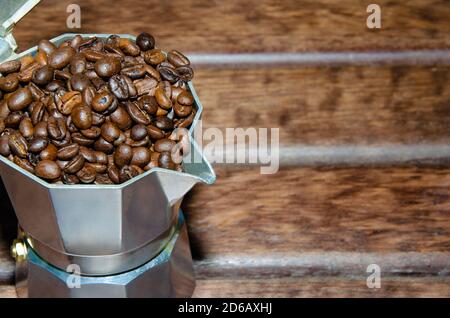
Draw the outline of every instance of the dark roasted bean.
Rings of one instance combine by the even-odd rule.
[[[159,116],[155,118],[154,123],[156,127],[162,130],[167,131],[172,130],[174,126],[173,121],[169,118],[165,116]]]
[[[61,176],[61,171],[60,167],[56,164],[56,162],[48,160],[42,160],[36,165],[35,170],[35,174],[40,177],[45,179],[52,180],[56,179]]]
[[[57,158],[60,160],[70,160],[76,156],[77,155],[78,155],[80,148],[78,144],[74,143],[64,147],[58,150],[57,154]]]
[[[74,174],[83,168],[85,161],[84,157],[80,155],[77,155],[71,159],[64,168],[64,172],[71,174]]]
[[[24,87],[19,89],[13,93],[11,95],[7,100],[8,106],[11,111],[17,111],[21,110],[25,108],[33,102],[33,98],[31,92],[28,87]]]
[[[107,56],[98,60],[95,64],[94,68],[98,76],[106,78],[108,78],[119,73],[121,68],[120,60],[116,58]]]
[[[73,109],[71,113],[72,121],[77,128],[80,129],[89,129],[92,125],[92,112],[90,108],[84,105],[78,105]]]
[[[136,39],[136,43],[140,48],[143,51],[147,51],[153,49],[155,46],[155,40],[153,36],[145,32],[141,32]]]
[[[8,61],[0,64],[0,73],[4,75],[11,73],[14,73],[19,71],[21,67],[21,65],[20,61]]]
[[[118,147],[117,148],[114,153],[114,162],[118,167],[122,167],[129,164],[133,156],[133,152],[131,147],[125,144],[123,144]]]
[[[72,58],[75,54],[75,50],[71,47],[63,47],[58,49],[57,49],[50,54],[49,53],[48,60],[48,64],[55,69],[62,69],[69,64]]]
[[[144,167],[150,162],[151,158],[151,154],[150,150],[146,147],[134,147],[136,148],[132,148],[132,154],[131,165],[136,165],[140,167]]]
[[[176,67],[187,66],[191,65],[190,64],[190,62],[188,58],[184,55],[178,51],[175,50],[171,50],[167,55],[167,59],[170,63]]]
[[[154,150],[158,152],[170,152],[174,146],[175,146],[176,142],[172,140],[164,138],[164,139],[157,140],[154,145]]]
[[[47,138],[37,137],[38,138],[33,138],[29,143],[28,151],[32,152],[33,153],[39,153],[41,152],[48,147],[48,140]]]
[[[17,75],[18,74],[10,74],[5,77],[0,77],[0,90],[6,92],[14,92],[19,86],[19,79]]]
[[[143,56],[146,63],[150,65],[157,65],[165,61],[166,60],[166,56],[165,55],[161,50],[157,49],[153,49],[143,53]]]
[[[15,133],[11,135],[10,134],[8,143],[11,151],[14,155],[16,155],[21,158],[25,158],[27,157],[28,149],[28,145],[24,137],[19,133]]]
[[[82,183],[88,184],[94,182],[96,178],[96,174],[97,174],[94,168],[90,166],[86,165],[83,168],[77,172],[76,175]]]
[[[127,111],[129,115],[133,121],[139,124],[146,125],[150,124],[150,118],[146,111],[143,110],[138,107],[135,103],[128,101],[125,103]]]
[[[34,173],[34,167],[30,162],[28,159],[21,158],[17,156],[14,156],[13,162],[20,167],[25,170],[31,173]]]
[[[51,66],[47,65],[45,65],[38,69],[33,72],[31,80],[36,84],[41,86],[45,86],[50,83],[53,79],[54,74],[54,70]]]
[[[67,129],[66,123],[64,119],[65,118],[55,117],[51,116],[48,120],[47,125],[47,129],[49,137],[55,140],[62,140],[66,137]]]

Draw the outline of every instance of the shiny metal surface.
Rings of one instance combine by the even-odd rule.
[[[17,282],[18,296],[31,297],[74,298],[97,297],[104,298],[113,297],[117,298],[126,297],[191,297],[195,286],[193,266],[186,226],[182,218],[173,236],[165,248],[156,258],[136,269],[118,275],[98,277],[79,277],[80,288],[69,288],[66,282],[74,280],[71,274],[53,267],[43,260],[30,248],[27,261],[15,272],[21,277]]]
[[[38,254],[49,257],[48,261],[63,268],[72,255],[76,255],[79,259],[92,259],[103,256],[122,255],[115,259],[122,259],[124,254],[131,254],[143,246],[154,246],[146,254],[148,259],[138,258],[142,263],[152,258],[166,242],[160,238],[174,225],[183,196],[198,182],[212,184],[215,180],[215,173],[198,148],[196,142],[191,139],[191,154],[193,158],[199,158],[199,162],[190,162],[187,158],[183,163],[184,173],[158,168],[153,169],[120,185],[59,185],[51,184],[22,169],[0,155],[0,173],[21,226],[33,240],[40,242],[35,247]],[[95,266],[96,262],[88,261],[82,272],[91,275],[108,275],[126,270],[137,261],[120,263],[116,262],[110,266]],[[202,106],[191,82],[189,87],[194,97],[197,114],[191,128],[191,135],[202,114]],[[72,37],[74,34],[65,34],[51,40],[58,44]],[[15,56],[16,58],[36,52],[37,46]],[[82,35],[86,37],[95,36],[103,38],[110,34]],[[150,244],[159,239],[161,244]],[[55,251],[50,258],[48,250]],[[131,35],[120,35],[133,39]]]

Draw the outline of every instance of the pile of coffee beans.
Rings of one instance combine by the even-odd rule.
[[[0,67],[0,154],[24,169],[52,183],[75,184],[120,184],[155,167],[182,171],[181,163],[184,153],[175,156],[174,147],[187,141],[173,132],[177,128],[189,128],[195,116],[194,99],[186,84],[193,79],[193,73],[189,59],[181,53],[174,50],[166,53],[155,47],[155,38],[147,33],[141,33],[135,41],[114,35],[104,39],[94,37],[84,38],[78,35],[58,46],[47,40],[40,41],[35,56],[26,56],[19,60],[4,62]]]

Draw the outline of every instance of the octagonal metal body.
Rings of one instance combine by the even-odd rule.
[[[16,276],[18,297],[84,298],[107,298],[111,297],[118,298],[131,297],[135,298],[150,297],[191,297],[195,286],[195,281],[192,260],[185,223],[181,218],[180,222],[169,242],[157,257],[137,268],[124,273],[110,276],[96,277],[75,276],[50,265],[41,258],[29,247],[27,260],[17,263]]]

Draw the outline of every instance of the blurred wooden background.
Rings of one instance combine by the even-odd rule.
[[[291,0],[215,0],[137,1],[77,0],[81,8],[82,29],[72,30],[66,28],[66,8],[73,0],[44,0],[17,25],[14,34],[21,50],[33,46],[42,38],[52,38],[64,32],[137,34],[146,31],[156,36],[159,47],[167,50],[175,48],[192,56],[196,73],[194,83],[205,108],[204,127],[280,127],[281,167],[276,175],[261,175],[258,166],[216,165],[217,183],[213,186],[197,186],[184,203],[194,255],[198,286],[194,296],[380,297],[391,296],[450,296],[450,74],[450,2],[442,0],[377,1],[382,11],[382,29],[369,31],[366,26],[366,6],[373,1]],[[14,297],[13,266],[8,250],[15,233],[15,217],[3,193],[0,217],[0,295]],[[370,289],[366,287],[367,266],[373,263],[380,265],[382,272],[381,289]],[[243,54],[251,54],[255,61],[272,62],[247,65]]]

